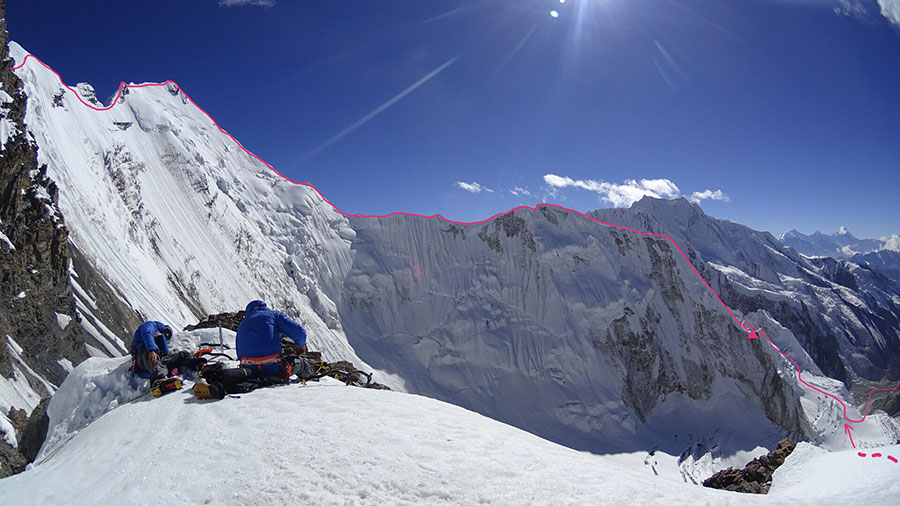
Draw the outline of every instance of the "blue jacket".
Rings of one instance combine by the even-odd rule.
[[[135,350],[150,351],[156,351],[161,356],[169,354],[168,342],[161,332],[169,326],[157,321],[147,321],[138,327],[134,334],[131,344],[131,348]],[[154,337],[157,333],[161,334],[155,338]]]
[[[280,354],[282,350],[280,339],[280,333],[285,334],[297,344],[301,346],[306,344],[307,334],[303,327],[282,312],[269,309],[263,301],[256,300],[249,303],[246,309],[244,319],[237,329],[236,344],[238,358],[260,358]],[[275,370],[281,367],[265,367],[264,370]]]

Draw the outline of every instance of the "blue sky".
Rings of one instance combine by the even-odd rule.
[[[807,233],[846,226],[859,237],[879,237],[900,232],[900,0],[565,0],[302,0],[159,0],[140,2],[13,0],[6,5],[10,36],[61,74],[68,84],[91,82],[101,97],[113,95],[118,83],[173,80],[243,144],[293,180],[311,183],[344,212],[374,214],[403,211],[474,222],[519,205],[552,202],[582,211],[627,204],[642,194],[695,197],[709,214],[779,234],[792,227]]]

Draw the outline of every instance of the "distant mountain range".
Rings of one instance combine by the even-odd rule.
[[[783,234],[780,239],[786,245],[807,256],[827,256],[835,258],[849,258],[857,254],[865,254],[883,250],[900,251],[900,237],[893,235],[889,238],[875,239],[860,239],[856,237],[845,227],[841,227],[837,233],[825,234],[818,231],[809,236],[793,229]]]
[[[880,239],[859,239],[843,226],[836,233],[826,234],[817,231],[811,235],[807,235],[792,229],[781,236],[781,242],[808,257],[829,257],[837,259],[843,259],[877,273],[900,284],[900,236],[896,235]]]

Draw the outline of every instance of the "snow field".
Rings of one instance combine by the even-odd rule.
[[[884,457],[877,459],[868,457],[860,458],[855,450],[832,452],[808,443],[800,443],[782,467],[775,471],[770,496],[808,502],[814,497],[824,497],[822,504],[896,505],[900,500],[900,465],[889,461]],[[865,450],[867,454],[878,452],[900,458],[900,444]]]
[[[348,387],[326,378],[319,383],[268,388],[220,401],[196,401],[187,389],[156,399],[145,397],[117,407],[83,429],[52,456],[22,474],[0,481],[0,504],[225,504],[260,505],[308,502],[319,504],[622,504],[735,504],[734,495],[643,475],[594,455],[575,451],[463,409],[421,396]],[[740,496],[741,501],[762,502],[765,498]]]
[[[853,450],[833,453],[803,443],[776,473],[772,492],[767,496],[743,495],[674,482],[619,463],[622,458],[575,451],[464,409],[421,396],[348,387],[327,377],[320,382],[267,388],[218,401],[197,401],[188,388],[157,399],[145,396],[128,403],[109,403],[112,409],[79,430],[70,439],[44,449],[38,461],[24,473],[0,481],[0,504],[219,504],[256,505],[314,503],[319,505],[546,504],[792,504],[892,504],[900,491],[896,479],[900,466],[883,459],[860,459]],[[123,359],[90,359],[74,371],[60,389],[51,411],[61,409],[59,398],[74,406],[97,405],[93,391],[106,384],[109,400],[117,381],[123,396],[131,387],[117,376]],[[77,407],[73,417],[52,416],[54,433],[87,413]],[[900,453],[896,447],[882,449],[885,454]],[[79,400],[78,391],[88,392]]]

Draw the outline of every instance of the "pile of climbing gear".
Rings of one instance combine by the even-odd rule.
[[[372,374],[355,368],[354,364],[348,361],[324,362],[320,352],[310,351],[298,355],[294,344],[286,339],[282,339],[282,353],[251,361],[246,359],[240,360],[241,367],[226,367],[223,361],[209,361],[199,370],[198,375],[202,380],[194,385],[193,391],[197,399],[221,399],[228,395],[250,392],[259,388],[298,383],[305,384],[309,381],[316,381],[328,376],[351,386],[388,390],[387,386],[372,381]],[[201,343],[200,348],[194,355],[195,358],[214,358],[219,357],[232,361],[238,361],[237,357],[231,356],[227,347],[215,352],[216,343]],[[280,375],[259,375],[259,366],[280,362],[282,371]]]

